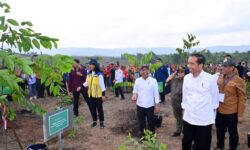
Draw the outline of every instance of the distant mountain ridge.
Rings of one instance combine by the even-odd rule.
[[[146,53],[150,51],[152,51],[156,54],[167,54],[176,53],[176,48],[166,47],[145,48],[144,47],[132,48],[115,48],[111,49],[93,48],[83,48],[66,47],[64,48],[55,49],[49,50],[42,50],[43,55],[44,54],[48,54],[52,55],[59,54],[74,56],[109,56],[118,57],[125,53],[135,54],[140,53]],[[219,52],[223,51],[228,53],[232,53],[236,51],[241,52],[243,52],[250,51],[250,45],[244,45],[242,46],[217,46],[207,47],[206,49],[210,50],[210,52]],[[195,48],[190,51],[195,50],[200,50],[205,48]],[[39,54],[41,52],[39,51],[33,50]]]

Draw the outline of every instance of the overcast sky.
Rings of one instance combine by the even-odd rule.
[[[12,8],[10,16],[18,20],[23,21],[29,20],[33,23],[36,30],[50,36],[60,38],[59,47],[82,47],[105,48],[149,47],[180,47],[182,44],[181,37],[185,37],[187,33],[193,33],[200,39],[201,43],[199,47],[204,47],[220,45],[250,45],[250,0],[7,0]]]

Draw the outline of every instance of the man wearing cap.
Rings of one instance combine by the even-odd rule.
[[[170,85],[171,89],[171,102],[173,110],[174,117],[176,118],[176,130],[172,135],[172,137],[176,137],[181,135],[183,124],[183,118],[182,120],[183,115],[183,111],[181,107],[182,99],[182,91],[183,81],[185,74],[185,67],[178,67],[176,71],[172,74],[170,75],[166,81],[167,84]]]
[[[219,92],[224,94],[224,101],[219,103],[219,107],[217,111],[216,121],[217,135],[217,149],[219,150],[223,150],[224,148],[225,135],[225,131],[227,128],[230,136],[229,140],[230,150],[236,150],[237,148],[239,139],[237,125],[242,122],[243,118],[243,114],[245,109],[246,95],[246,87],[244,82],[234,70],[235,63],[234,63],[232,59],[226,59],[228,60],[224,60],[222,68],[222,75],[219,77],[218,82]]]
[[[154,112],[159,112],[160,108],[159,109],[158,103],[160,102],[158,89],[158,85],[156,79],[149,77],[149,71],[148,66],[142,66],[141,69],[141,77],[137,79],[136,79],[133,91],[132,102],[136,102],[137,108],[137,112],[139,123],[140,131],[142,136],[144,135],[144,131],[146,128],[146,117],[147,119],[148,124],[148,128],[151,132],[155,132],[154,122],[153,115],[154,117]]]
[[[233,57],[229,54],[228,54],[224,56],[224,60],[222,61],[225,61],[229,59],[233,60]],[[236,73],[238,76],[239,74],[238,70],[236,66],[235,65],[233,70],[235,74]]]

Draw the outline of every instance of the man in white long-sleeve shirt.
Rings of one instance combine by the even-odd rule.
[[[119,97],[119,92],[121,95],[121,100],[124,100],[125,99],[123,91],[121,85],[118,84],[123,82],[123,72],[120,68],[120,66],[116,66],[115,75],[115,80],[113,81],[117,86],[115,89],[116,98],[117,97]]]
[[[191,150],[192,143],[194,142],[194,145],[197,150],[210,150],[211,144],[212,135],[211,134],[212,126],[215,122],[215,111],[218,107],[219,104],[218,99],[218,88],[216,78],[212,75],[203,71],[203,68],[205,64],[205,57],[200,54],[191,54],[188,60],[188,67],[190,71],[190,74],[186,75],[184,79],[183,88],[183,92],[182,107],[184,111],[183,121],[184,119],[183,128],[183,134],[184,134],[182,142],[182,146],[183,150]]]
[[[154,112],[159,112],[159,108],[158,104],[160,101],[158,89],[158,85],[156,79],[149,77],[149,73],[148,66],[142,66],[141,71],[141,75],[143,76],[137,79],[136,79],[133,92],[132,101],[136,102],[137,108],[137,113],[138,117],[141,136],[143,136],[146,125],[145,121],[147,117],[148,126],[148,129],[154,133],[155,131],[154,122],[153,118]]]

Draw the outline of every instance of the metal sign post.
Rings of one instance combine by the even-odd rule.
[[[58,150],[62,150],[62,146],[63,148],[62,143],[62,132],[59,132],[58,135]]]
[[[62,146],[63,148],[62,143],[62,134],[61,130],[58,134],[58,150],[62,150]],[[61,108],[59,106],[57,110],[60,110]]]

